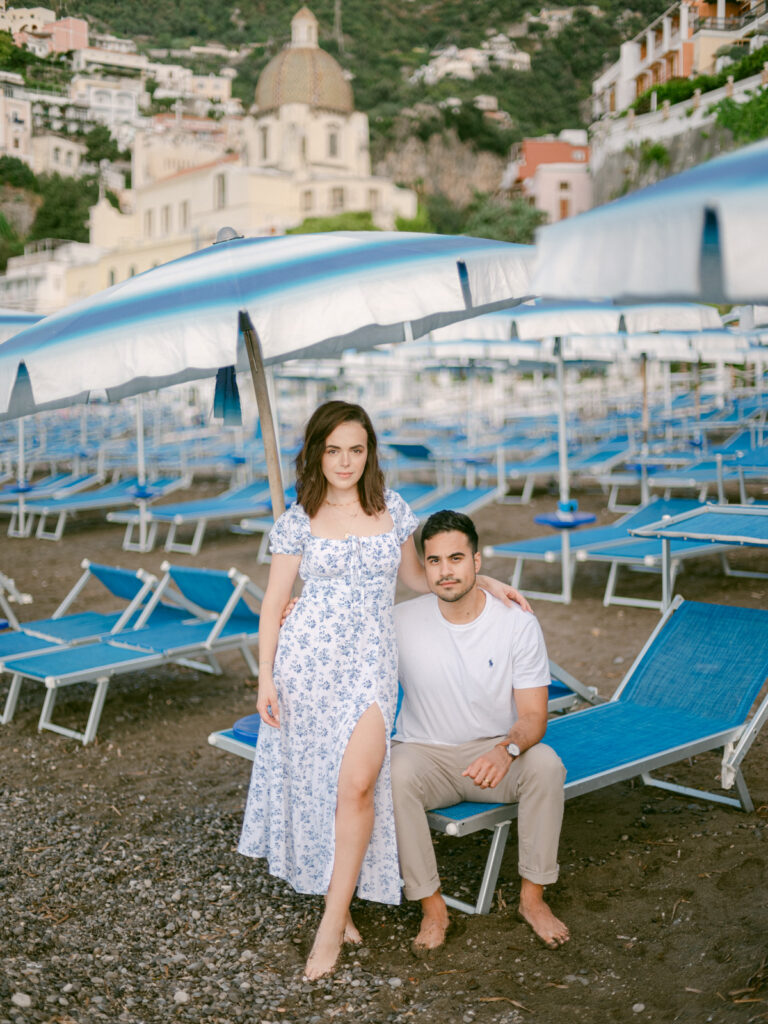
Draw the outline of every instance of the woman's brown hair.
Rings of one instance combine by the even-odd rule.
[[[384,476],[379,465],[375,430],[368,415],[360,405],[334,400],[325,403],[317,408],[310,418],[306,426],[303,446],[296,458],[296,483],[297,499],[310,518],[317,514],[326,494],[327,482],[322,470],[322,460],[328,436],[341,424],[347,422],[357,422],[365,429],[367,436],[367,457],[364,471],[357,485],[360,503],[365,513],[371,515],[385,511],[384,490]]]

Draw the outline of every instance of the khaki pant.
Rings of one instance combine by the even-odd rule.
[[[558,876],[557,852],[563,813],[565,768],[554,750],[542,743],[534,745],[513,761],[502,781],[493,790],[479,787],[461,773],[477,758],[505,738],[500,736],[452,746],[399,742],[392,742],[391,766],[394,810],[400,865],[406,899],[417,900],[435,893],[440,885],[435,855],[425,811],[467,801],[490,803],[518,803],[518,855],[520,876],[543,886],[555,882]]]

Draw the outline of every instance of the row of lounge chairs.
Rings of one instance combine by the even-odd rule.
[[[719,556],[724,575],[763,578],[765,573],[731,568],[727,556],[728,551],[750,544],[750,534],[764,544],[766,506],[753,506],[758,514],[745,526],[744,517],[737,523],[730,519],[731,532],[719,532],[712,535],[676,534],[669,530],[666,542],[657,533],[666,525],[699,510],[723,511],[754,508],[751,506],[732,506],[702,505],[693,499],[656,497],[608,525],[570,530],[567,554],[571,582],[578,566],[587,562],[607,565],[609,569],[603,601],[603,605],[624,605],[662,610],[669,606],[672,587],[685,560],[713,555]],[[486,558],[514,559],[514,568],[509,581],[529,598],[563,602],[567,599],[564,588],[549,590],[533,590],[525,586],[523,573],[527,563],[541,563],[563,567],[562,535],[551,535],[486,546],[482,552]],[[657,573],[661,581],[661,593],[658,600],[617,593],[620,574],[623,569]],[[737,526],[743,528],[741,533],[734,532]]]
[[[44,684],[46,695],[38,725],[39,730],[49,729],[87,744],[94,740],[110,681],[118,675],[151,669],[174,663],[186,665],[198,671],[221,674],[216,655],[234,649],[241,653],[250,672],[257,675],[258,667],[251,650],[258,640],[259,613],[262,591],[235,568],[227,572],[162,564],[162,580],[142,570],[133,571],[84,561],[82,575],[50,618],[19,622],[11,610],[8,632],[0,633],[0,670],[11,677],[0,725],[12,721],[23,681]],[[76,683],[91,684],[94,688],[87,724],[83,731],[71,729],[53,722],[52,715],[59,690]],[[70,610],[91,581],[97,581],[119,607],[107,612]]]

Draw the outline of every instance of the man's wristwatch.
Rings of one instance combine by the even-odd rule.
[[[498,744],[503,747],[513,760],[521,755],[521,751],[518,745],[515,742],[505,743]]]

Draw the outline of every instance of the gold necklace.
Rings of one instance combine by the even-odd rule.
[[[363,514],[362,507],[359,507],[357,511],[346,511],[352,509],[355,505],[359,505],[359,501],[343,503],[338,503],[325,499],[325,503],[330,507],[344,510],[344,513],[350,517],[356,518]]]

